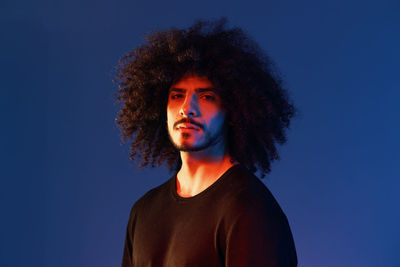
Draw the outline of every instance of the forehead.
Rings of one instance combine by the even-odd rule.
[[[212,83],[207,77],[203,76],[185,76],[179,80],[175,83],[171,85],[170,90],[175,89],[193,90],[206,89],[214,89],[214,85]]]

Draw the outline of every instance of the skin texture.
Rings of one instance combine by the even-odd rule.
[[[233,165],[230,157],[225,148],[225,123],[226,113],[222,106],[221,100],[213,88],[215,86],[204,76],[191,75],[184,77],[176,83],[172,85],[169,91],[167,110],[167,124],[169,136],[172,143],[180,152],[182,162],[182,166],[177,175],[178,194],[184,197],[188,197],[196,195],[205,189],[213,183],[228,169]]]

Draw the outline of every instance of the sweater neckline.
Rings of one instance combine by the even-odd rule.
[[[203,198],[209,194],[216,189],[219,185],[223,183],[232,171],[238,168],[242,164],[237,164],[233,165],[228,169],[213,183],[204,190],[197,194],[193,196],[189,197],[184,197],[180,196],[177,192],[177,173],[171,178],[170,183],[170,191],[172,196],[176,201],[183,202],[187,202],[192,201]]]

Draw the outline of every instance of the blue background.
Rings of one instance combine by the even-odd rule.
[[[399,266],[400,233],[399,116],[400,7],[398,1],[318,1],[314,0],[244,1],[113,1],[62,0],[58,1],[2,1],[0,15],[1,42],[0,141],[1,160],[0,201],[0,266],[120,266],[126,225],[131,205],[148,190],[171,177],[165,168],[139,170],[128,159],[128,145],[122,145],[114,119],[120,106],[114,104],[113,68],[121,57],[142,42],[147,32],[172,27],[187,27],[197,18],[218,18],[226,15],[231,25],[245,28],[276,62],[301,113],[291,126],[288,143],[280,149],[282,160],[273,164],[271,173],[264,181],[276,197],[289,219],[295,240],[300,266],[321,267],[346,267]]]

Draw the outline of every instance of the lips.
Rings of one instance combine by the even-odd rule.
[[[180,129],[186,129],[199,130],[199,127],[196,126],[192,124],[188,123],[182,123],[178,125],[177,128]]]

